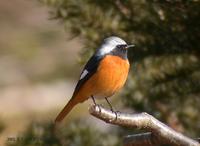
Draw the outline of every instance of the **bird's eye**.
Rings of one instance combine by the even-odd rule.
[[[117,45],[117,48],[121,49],[125,48],[126,45]]]
[[[117,45],[117,48],[120,48],[118,49],[122,48],[122,45]]]

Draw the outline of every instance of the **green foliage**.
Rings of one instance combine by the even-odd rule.
[[[49,122],[37,123],[32,123],[27,129],[20,137],[21,139],[17,141],[9,142],[9,140],[7,146],[39,146],[37,145],[46,146],[79,146],[83,145],[88,146],[108,146],[106,145],[114,146],[118,146],[117,143],[119,143],[118,140],[111,135],[107,135],[107,133],[104,133],[90,126],[86,122],[79,120],[81,121],[74,121],[60,127],[60,124],[59,126],[55,128],[55,125]]]

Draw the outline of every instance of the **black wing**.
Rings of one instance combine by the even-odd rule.
[[[89,60],[85,66],[80,76],[80,78],[75,88],[75,90],[72,97],[76,96],[76,95],[84,83],[96,72],[99,64],[102,58],[102,57],[95,55],[93,55]],[[81,76],[86,69],[87,73],[82,79]]]

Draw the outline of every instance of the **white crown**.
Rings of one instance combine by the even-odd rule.
[[[98,48],[98,52],[100,55],[104,55],[110,52],[114,49],[116,49],[114,48],[118,45],[122,45],[127,44],[125,41],[120,38],[115,36],[110,36],[112,37],[107,37],[109,38],[104,39],[103,43],[99,49]]]
[[[105,39],[104,40],[104,41],[105,44],[116,45],[114,46],[118,45],[127,44],[125,41],[120,38],[115,36],[110,36],[112,37],[109,37]]]

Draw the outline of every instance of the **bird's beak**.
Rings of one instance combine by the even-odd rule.
[[[132,44],[131,45],[127,45],[126,48],[126,49],[136,46]]]

